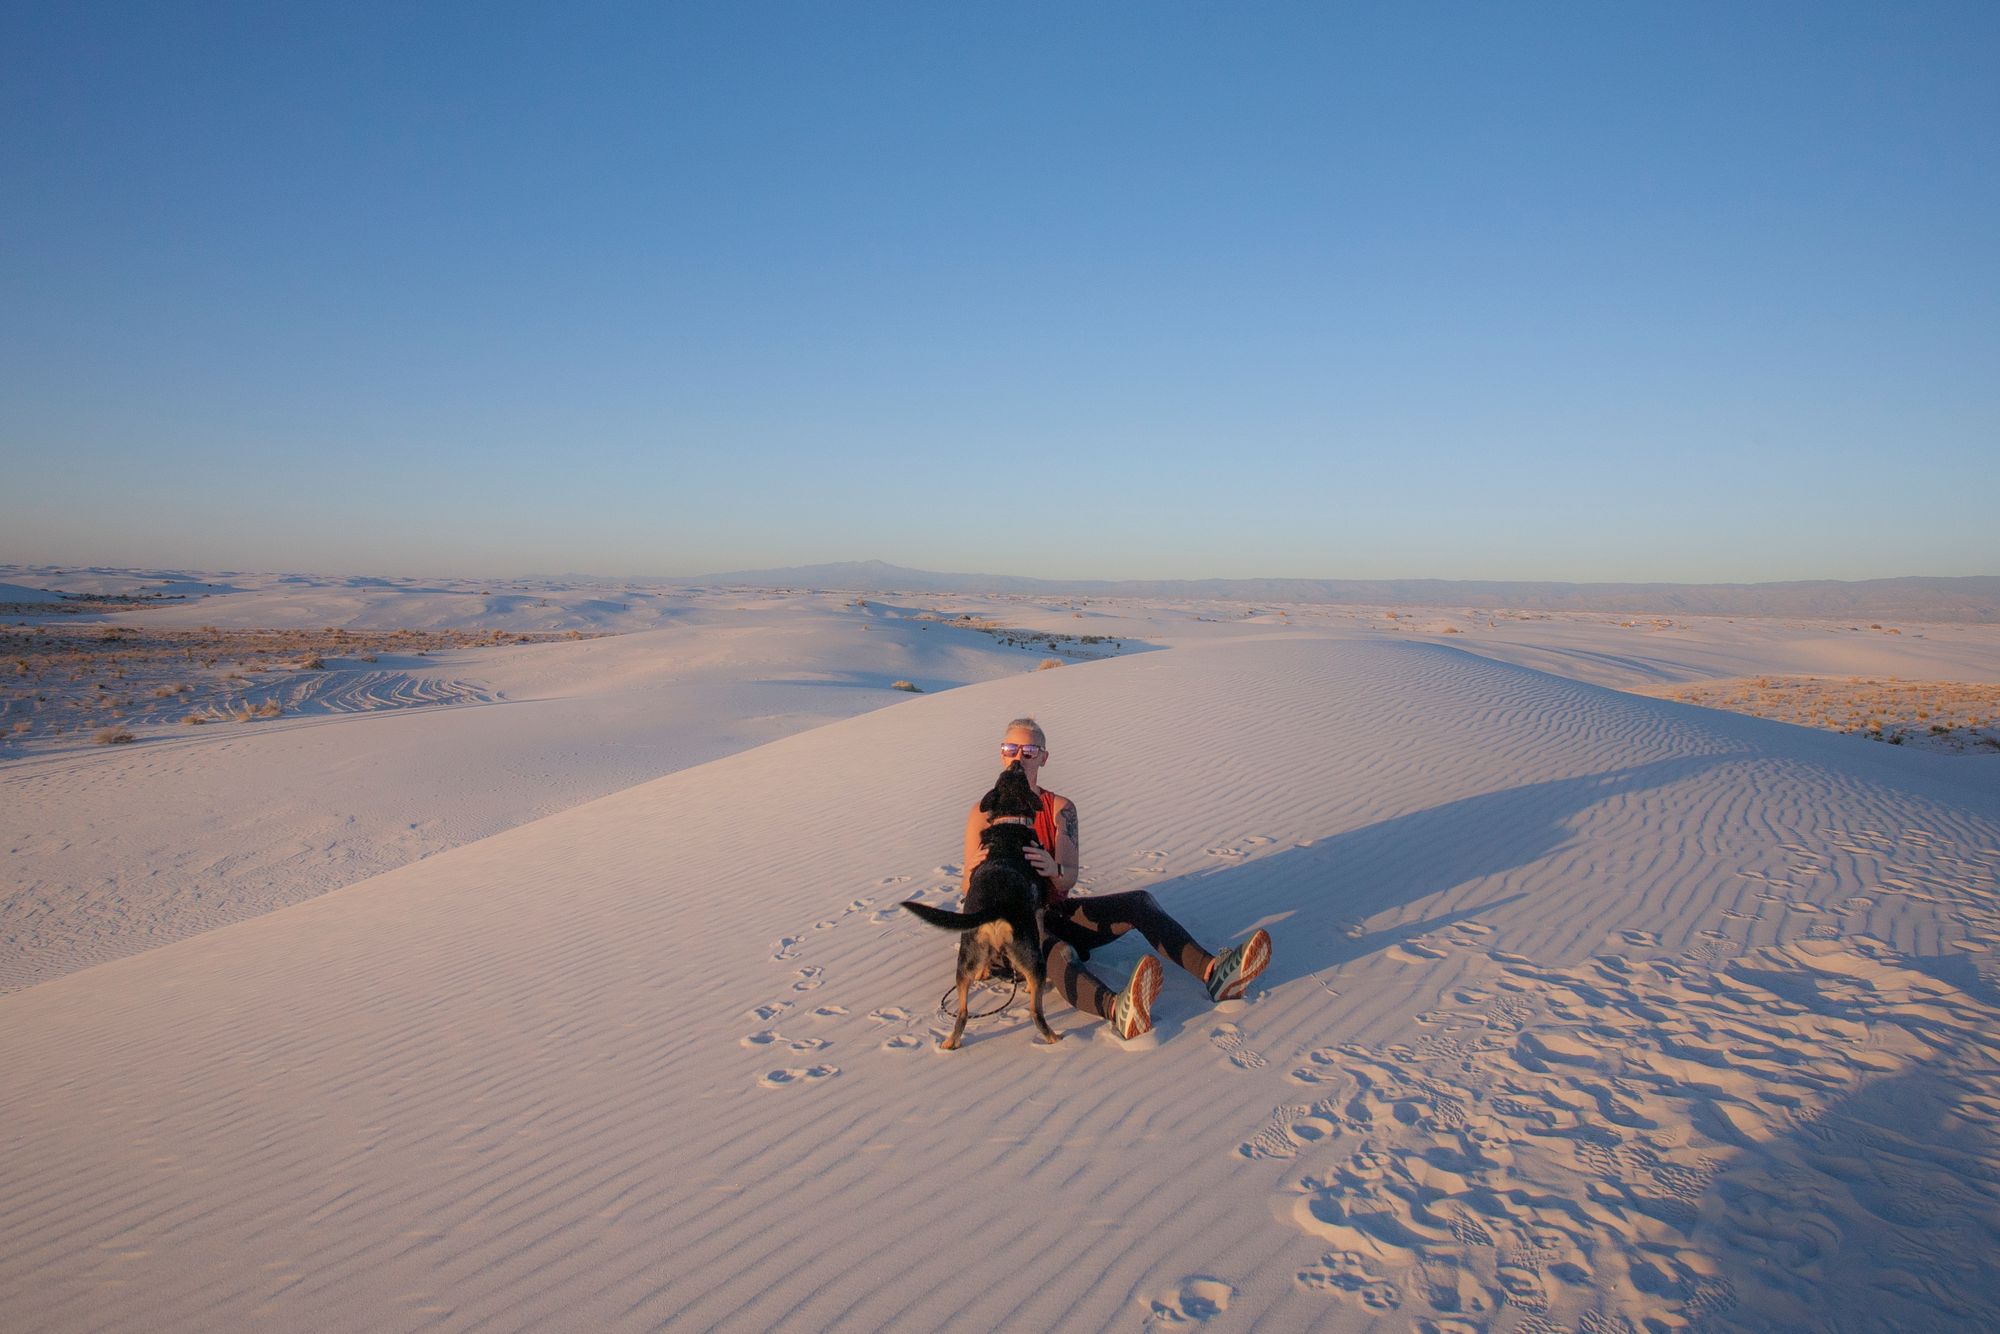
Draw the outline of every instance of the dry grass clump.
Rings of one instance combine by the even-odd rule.
[[[1059,659],[1051,657],[1052,658],[1045,658],[1038,663],[1036,669],[1037,671],[1046,670],[1063,666],[1063,662]]]
[[[2000,684],[1858,678],[1784,677],[1766,676],[1646,689],[1634,692],[1801,725],[1860,735],[1900,746],[1914,739],[1938,749],[1959,751],[2000,749]]]
[[[890,688],[915,693],[922,693],[921,688],[910,681],[904,680],[899,680],[891,683]]]
[[[92,739],[96,744],[103,745],[133,743],[137,738],[133,733],[122,728],[108,727],[98,731]]]
[[[300,659],[297,666],[301,670],[310,670],[315,671],[326,670],[327,666],[325,658],[318,653],[312,651]]]

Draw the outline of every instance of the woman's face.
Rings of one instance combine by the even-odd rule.
[[[1019,761],[1030,784],[1037,785],[1039,772],[1048,758],[1046,750],[1040,748],[1032,731],[1026,728],[1009,728],[1003,739],[1003,746],[1022,747],[1012,757],[1002,751],[1003,762]],[[1030,747],[1034,748],[1031,754]]]

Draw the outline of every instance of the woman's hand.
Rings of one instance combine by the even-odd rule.
[[[1057,880],[1059,868],[1053,856],[1045,849],[1038,844],[1030,843],[1023,847],[1023,855],[1031,867],[1039,874],[1052,881]]]

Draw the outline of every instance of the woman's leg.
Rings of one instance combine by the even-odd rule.
[[[1059,940],[1049,948],[1046,958],[1046,979],[1077,1011],[1106,1019],[1110,1019],[1117,994],[1078,962],[1075,951],[1065,942]]]
[[[1200,980],[1205,980],[1214,957],[1196,943],[1184,928],[1160,907],[1151,892],[1141,890],[1071,899],[1049,910],[1051,915],[1062,915],[1065,935],[1082,934],[1108,941],[1136,928],[1158,952]]]

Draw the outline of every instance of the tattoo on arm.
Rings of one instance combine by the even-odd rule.
[[[1080,873],[1080,844],[1078,840],[1078,819],[1075,805],[1071,804],[1064,809],[1062,818],[1063,830],[1071,845],[1072,856],[1078,864],[1069,868],[1072,880]]]

